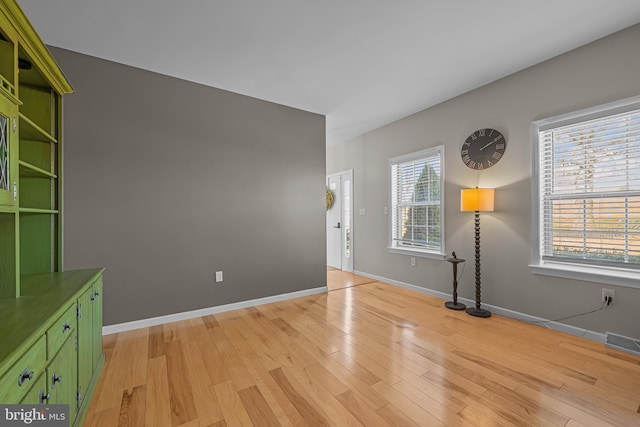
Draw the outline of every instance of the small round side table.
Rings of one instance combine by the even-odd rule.
[[[451,263],[453,268],[453,301],[449,301],[444,304],[447,308],[454,310],[464,310],[466,307],[466,305],[458,302],[457,299],[458,296],[457,291],[457,284],[458,286],[457,277],[457,268],[459,263],[465,262],[464,259],[457,258],[455,252],[452,252],[452,257],[446,259],[446,261]]]

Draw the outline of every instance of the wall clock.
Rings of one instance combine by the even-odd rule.
[[[462,160],[470,169],[481,170],[486,169],[496,164],[502,157],[506,148],[506,141],[503,135],[498,130],[487,128],[477,130],[467,137],[462,146],[461,153]]]

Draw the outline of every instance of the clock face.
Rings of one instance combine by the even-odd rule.
[[[462,161],[470,168],[477,170],[481,170],[486,169],[496,164],[502,157],[506,148],[506,141],[503,135],[495,129],[479,129],[471,134],[464,142],[462,146],[461,153]]]

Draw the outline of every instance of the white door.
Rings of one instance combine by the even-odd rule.
[[[353,175],[352,170],[335,174],[327,177],[327,186],[333,194],[333,205],[327,211],[327,262],[328,266],[340,269],[344,271],[353,271],[353,254],[352,205]]]
[[[327,211],[326,223],[327,231],[327,265],[338,269],[342,269],[341,240],[342,219],[341,218],[341,179],[340,175],[334,175],[327,178],[327,186],[333,195],[333,203]]]

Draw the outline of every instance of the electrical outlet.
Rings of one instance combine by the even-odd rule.
[[[602,289],[602,302],[606,303],[609,298],[610,298],[610,305],[614,304],[615,302],[615,292],[614,290],[606,289]]]
[[[413,267],[417,266],[416,265],[416,258],[412,257],[410,260],[410,265]]]
[[[222,282],[223,280],[223,272],[221,271],[216,271],[215,274],[215,282]]]

